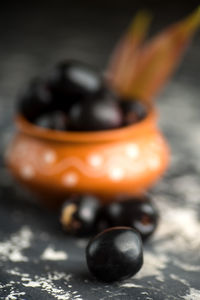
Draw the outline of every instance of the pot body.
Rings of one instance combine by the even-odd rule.
[[[156,118],[155,115],[139,126],[130,126],[124,129],[105,132],[105,136],[101,133],[99,139],[97,135],[88,133],[90,138],[88,140],[85,132],[86,142],[80,132],[74,139],[57,139],[55,133],[55,138],[49,138],[47,131],[43,131],[41,136],[31,131],[31,125],[24,121],[18,119],[19,130],[9,147],[7,155],[7,164],[16,179],[34,192],[41,196],[40,199],[50,205],[59,205],[69,194],[90,193],[101,196],[104,201],[111,201],[122,196],[136,195],[142,193],[152,186],[160,177],[166,169],[169,159],[169,149],[162,135],[156,125]]]

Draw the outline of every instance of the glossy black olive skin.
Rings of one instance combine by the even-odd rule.
[[[52,71],[48,79],[48,85],[53,95],[62,110],[68,111],[69,107],[75,102],[80,101],[84,99],[88,99],[97,95],[102,92],[103,86],[103,82],[101,76],[91,67],[85,63],[74,60],[64,61],[59,63]]]
[[[58,111],[54,111],[46,114],[42,115],[35,120],[34,123],[34,124],[38,126],[46,129],[50,129],[62,131],[67,130],[67,116],[64,112]]]
[[[96,197],[91,195],[83,195],[67,200],[64,204],[62,209],[61,216],[60,220],[63,228],[69,234],[81,237],[86,237],[96,232],[96,222],[100,207],[100,203]]]
[[[117,101],[111,98],[105,98],[99,98],[82,102],[79,102],[72,107],[69,112],[69,130],[74,131],[96,131],[113,129],[121,127],[123,122],[123,116]]]
[[[51,111],[54,109],[54,105],[52,96],[46,84],[41,80],[37,78],[36,78],[29,84],[27,88],[24,92],[19,98],[18,107],[18,112],[22,114],[26,119],[32,122],[43,114]]]
[[[104,222],[107,227],[116,226],[129,226],[134,228],[140,233],[143,240],[145,240],[151,236],[155,230],[157,226],[158,222],[158,213],[156,209],[148,197],[144,197],[142,198],[133,198],[127,201],[115,202],[105,207],[102,214],[102,218],[104,218]]]
[[[143,262],[143,253],[142,242],[139,233],[133,229],[129,227],[114,227],[105,230],[93,238],[89,243],[86,249],[86,258],[88,267],[91,273],[99,280],[105,282],[112,282],[126,279],[134,275],[141,269]]]
[[[120,101],[120,105],[123,112],[124,125],[130,125],[138,122],[145,118],[147,114],[147,110],[145,106],[139,101],[135,100],[128,100],[124,99]]]

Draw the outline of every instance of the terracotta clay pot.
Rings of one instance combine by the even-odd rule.
[[[56,131],[40,128],[32,124],[21,116],[17,116],[16,121],[18,132],[9,146],[7,157],[7,162],[10,169],[17,180],[40,196],[39,198],[49,206],[58,206],[69,194],[80,193],[91,193],[102,196],[102,201],[113,201],[121,195],[134,195],[142,193],[152,186],[160,177],[166,169],[169,159],[169,152],[168,147],[157,126],[157,115],[154,109],[150,109],[149,113],[145,119],[135,124],[118,129],[95,132],[68,132]]]

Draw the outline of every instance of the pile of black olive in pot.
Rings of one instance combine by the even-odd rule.
[[[67,131],[94,131],[114,129],[138,122],[146,116],[147,112],[145,106],[139,101],[127,99],[122,99],[108,88],[102,76],[98,74],[95,70],[86,64],[76,61],[67,61],[59,64],[55,67],[47,78],[43,79],[37,78],[31,82],[26,91],[20,96],[18,110],[26,119],[38,126],[49,129]]]
[[[86,64],[76,61],[66,61],[57,65],[46,79],[36,79],[30,83],[27,89],[19,99],[18,112],[30,122],[42,128],[55,130],[84,132],[116,129],[125,126],[136,123],[144,119],[147,114],[147,109],[141,102],[131,99],[122,99],[108,88],[102,77]],[[156,210],[148,197],[134,198],[120,202],[116,202],[106,205],[102,205],[100,200],[96,196],[88,195],[78,195],[66,200],[62,209],[60,220],[63,228],[68,234],[81,237],[89,237],[94,236],[90,241],[86,249],[86,258],[89,270],[98,279],[107,282],[111,282],[128,278],[138,272],[142,266],[143,262],[143,251],[142,244],[154,231],[157,225],[158,215]]]

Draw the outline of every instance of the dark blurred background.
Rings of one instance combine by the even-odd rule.
[[[192,0],[188,1],[184,0],[165,1],[151,0],[139,1],[121,0],[109,0],[93,1],[89,0],[79,1],[68,1],[64,0],[52,1],[39,1],[9,1],[1,4],[0,17],[0,99],[14,97],[15,92],[27,81],[29,77],[45,72],[56,62],[64,58],[76,58],[88,62],[101,69],[105,67],[112,49],[120,36],[126,28],[137,10],[143,8],[150,10],[154,16],[150,34],[154,33],[165,26],[187,15],[198,6],[199,1]]]

